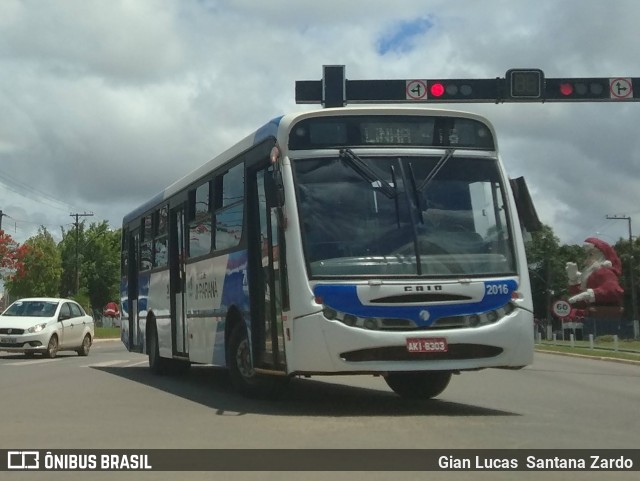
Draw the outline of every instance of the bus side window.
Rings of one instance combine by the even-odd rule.
[[[214,249],[217,251],[235,247],[241,242],[244,210],[244,164],[240,163],[230,169],[220,177],[216,179],[216,191],[215,236]]]
[[[153,268],[166,267],[168,262],[168,232],[167,228],[168,224],[168,206],[165,205],[158,210],[155,214],[154,231],[155,235],[154,238],[154,255]]]
[[[151,269],[153,264],[152,251],[153,234],[152,223],[152,215],[147,215],[142,220],[142,241],[140,247],[140,270],[143,271]]]
[[[212,244],[211,218],[210,199],[210,182],[207,182],[197,187],[196,191],[192,191],[189,200],[189,211],[190,215],[189,224],[189,257],[195,257],[205,255],[210,253]]]

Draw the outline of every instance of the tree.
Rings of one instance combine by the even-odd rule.
[[[9,234],[7,234],[2,230],[0,230],[0,272],[4,273],[8,271],[16,269],[18,245]]]
[[[620,238],[613,247],[621,261],[622,267],[622,275],[620,279],[620,283],[624,289],[624,306],[626,317],[632,319],[634,311],[633,305],[632,284],[636,289],[636,303],[638,296],[638,274],[640,271],[640,245],[637,238],[633,240],[632,246],[628,239]],[[631,269],[633,265],[633,271],[634,283],[631,282]]]
[[[109,301],[118,300],[120,291],[119,285],[120,281],[120,247],[121,235],[120,230],[110,230],[107,221],[97,224],[92,224],[86,232],[86,243],[82,266],[82,279],[86,284],[91,304],[94,308],[103,308]]]
[[[7,279],[6,286],[11,295],[17,297],[31,297],[42,296],[57,297],[59,293],[60,278],[62,271],[61,262],[55,241],[45,227],[40,227],[37,235],[30,238],[19,248],[16,254],[16,271]]]
[[[63,240],[57,245],[62,260],[63,272],[61,279],[60,290],[63,296],[72,297],[84,304],[86,299],[93,309],[100,309],[109,301],[119,299],[120,245],[120,230],[110,230],[107,221],[99,223],[93,223],[87,228],[85,222],[80,223],[77,230],[73,229],[68,231],[62,230]]]
[[[584,253],[581,247],[576,245],[560,245],[559,238],[555,236],[551,227],[547,225],[543,225],[542,229],[532,234],[532,240],[526,243],[526,251],[529,268],[531,283],[535,317],[549,321],[553,321],[550,312],[551,302],[567,295],[568,281],[565,270],[566,262],[577,262],[580,266],[584,258]]]
[[[82,272],[81,266],[83,255],[83,247],[86,243],[85,236],[85,222],[81,222],[78,227],[79,228],[66,231],[62,227],[62,240],[58,245],[58,249],[61,259],[63,271],[61,276],[60,289],[61,296],[70,298],[77,294],[77,291],[86,291],[86,287],[77,276]],[[77,266],[79,272],[75,271]]]

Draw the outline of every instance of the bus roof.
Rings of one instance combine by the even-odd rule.
[[[152,198],[126,215],[123,220],[123,224],[127,224],[169,198],[200,178],[225,161],[231,159],[271,136],[276,137],[282,115],[271,120],[255,131],[228,149],[167,187]]]
[[[372,105],[370,106],[356,106],[319,109],[294,113],[274,118],[228,149],[178,180],[126,215],[123,220],[123,226],[157,207],[162,203],[181,191],[225,162],[230,160],[270,137],[277,137],[278,130],[282,124],[286,129],[290,125],[300,120],[311,117],[343,115],[360,115],[364,113],[386,115],[422,115],[427,114],[435,116],[461,116],[467,118],[475,119],[484,123],[493,131],[493,125],[483,116],[463,111],[408,106]]]

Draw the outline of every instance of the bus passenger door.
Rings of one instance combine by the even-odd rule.
[[[282,273],[284,258],[282,235],[282,230],[277,213],[278,209],[274,198],[273,187],[273,165],[264,163],[254,168],[248,168],[247,173],[248,224],[249,244],[249,285],[251,308],[251,329],[254,363],[256,367],[282,371],[286,370],[284,347],[284,336],[282,319],[283,299]]]
[[[171,210],[170,227],[170,251],[169,255],[170,269],[170,296],[171,318],[171,327],[173,343],[172,350],[174,355],[179,355],[186,356],[188,351],[186,339],[186,322],[185,301],[186,279],[186,252],[185,233],[187,230],[185,226],[186,217],[184,207],[182,206]]]
[[[128,335],[126,338],[127,346],[130,351],[142,352],[141,346],[138,346],[139,342],[138,304],[139,284],[139,260],[138,255],[139,251],[140,237],[139,229],[135,229],[129,234],[127,242],[127,253],[128,257],[127,268],[128,272],[127,297],[128,327]]]

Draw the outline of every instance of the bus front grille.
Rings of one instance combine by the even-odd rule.
[[[503,349],[499,347],[479,344],[449,344],[447,352],[414,353],[408,352],[406,346],[393,346],[373,348],[344,352],[339,355],[344,361],[353,362],[380,361],[404,361],[427,360],[454,360],[469,359],[488,358],[497,356],[503,352]]]

